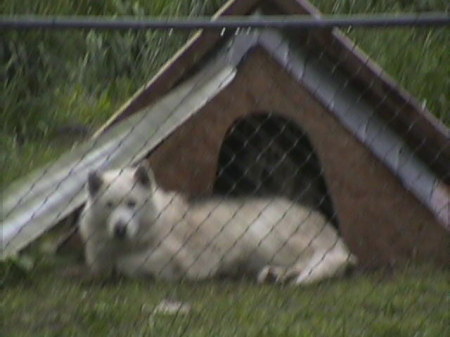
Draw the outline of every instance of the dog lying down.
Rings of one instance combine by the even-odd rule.
[[[252,276],[259,282],[275,282],[297,284],[307,284],[340,275],[350,266],[355,264],[356,260],[330,223],[318,212],[282,198],[264,198],[214,199],[190,204],[178,193],[164,191],[157,185],[150,169],[142,165],[135,168],[90,173],[87,182],[88,198],[80,219],[80,231],[85,247],[85,257],[90,270],[97,275],[108,274],[114,271],[129,276],[148,276],[169,280],[202,280],[223,276],[227,277]]]

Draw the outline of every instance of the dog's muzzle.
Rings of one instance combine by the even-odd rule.
[[[114,237],[118,239],[124,239],[126,236],[127,231],[126,224],[122,223],[117,223],[114,228]]]

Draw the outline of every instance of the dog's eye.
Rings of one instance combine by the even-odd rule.
[[[127,207],[133,209],[131,208],[135,208],[136,204],[136,201],[134,200],[128,200],[126,203],[126,205]]]
[[[114,203],[111,201],[107,201],[105,205],[107,208],[113,208],[114,207]]]

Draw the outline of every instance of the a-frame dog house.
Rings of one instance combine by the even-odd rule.
[[[346,38],[337,31],[312,31],[282,36],[272,31],[260,31],[252,34],[242,33],[226,43],[227,38],[205,32],[193,40],[168,65],[160,74],[111,120],[117,121],[152,103],[211,55],[222,48],[228,52],[237,69],[236,77],[227,87],[173,133],[150,155],[149,159],[159,181],[166,188],[180,190],[192,195],[209,194],[214,188],[219,168],[219,152],[228,132],[236,122],[256,113],[278,115],[297,123],[308,136],[320,161],[342,234],[354,252],[368,265],[387,264],[413,257],[423,259],[446,261],[449,255],[449,237],[446,229],[449,225],[449,183],[450,153],[448,131],[364,55]],[[263,14],[318,14],[307,1],[289,0],[255,1],[231,1],[222,11],[220,15],[242,15],[257,12]]]
[[[154,114],[151,129],[129,129],[128,137],[138,134],[146,140],[133,158],[146,155],[160,184],[165,188],[178,190],[192,196],[207,195],[225,189],[227,184],[218,180],[218,172],[226,170],[224,146],[243,147],[249,126],[253,133],[267,125],[271,131],[279,125],[307,141],[301,143],[312,150],[314,160],[305,173],[316,167],[319,181],[310,183],[320,190],[325,182],[327,192],[323,210],[339,224],[340,231],[350,248],[365,266],[379,266],[414,259],[447,263],[449,252],[449,185],[450,150],[447,129],[394,82],[337,30],[319,30],[283,32],[266,29],[225,33],[199,32],[173,59],[106,124],[99,134],[106,134],[119,125],[138,119],[139,114]],[[235,0],[225,5],[218,15],[319,14],[304,0]],[[240,138],[233,135],[237,128],[244,134]],[[274,171],[273,167],[268,167],[269,173]],[[282,184],[278,178],[275,186]]]

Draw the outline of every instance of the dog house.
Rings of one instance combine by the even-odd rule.
[[[125,146],[123,151],[137,151],[132,161],[147,157],[160,185],[166,189],[181,191],[193,198],[214,194],[235,195],[282,195],[320,210],[336,225],[353,253],[357,255],[363,265],[370,267],[392,264],[413,259],[448,264],[450,216],[449,206],[450,188],[450,151],[448,130],[337,30],[283,31],[268,29],[226,32],[200,32],[189,41],[184,48],[99,131],[99,135],[111,133],[119,126],[134,121],[127,134],[129,138],[138,137],[144,140],[141,146]],[[318,14],[308,2],[303,0],[236,0],[228,2],[217,15]],[[84,198],[76,194],[52,222],[59,220],[81,205]],[[152,121],[147,125],[138,119],[153,114]],[[93,167],[95,160],[91,159],[83,168]],[[114,162],[110,154],[108,165]],[[103,146],[101,141],[94,146]]]

